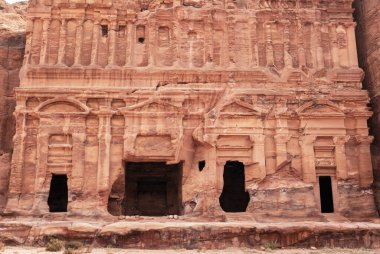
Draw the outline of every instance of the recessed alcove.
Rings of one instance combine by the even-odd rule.
[[[181,181],[182,173],[182,164],[167,165],[163,162],[127,162],[125,170],[125,198],[123,204],[125,205],[124,210],[126,215],[156,216],[160,216],[180,214],[180,208],[182,203],[181,190],[182,185]]]

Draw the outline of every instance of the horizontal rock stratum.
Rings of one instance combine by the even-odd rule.
[[[182,222],[176,221],[156,222],[152,221],[134,222],[99,223],[61,221],[17,222],[8,221],[0,223],[1,232],[0,239],[9,244],[15,244],[42,245],[52,237],[84,241],[88,245],[96,247],[113,247],[155,249],[175,248],[190,249],[222,249],[234,247],[247,248],[259,248],[275,242],[277,248],[286,247],[297,247],[308,248],[312,247],[323,248],[380,248],[380,225],[376,223],[320,223],[312,222],[278,223],[266,224],[251,222]]]

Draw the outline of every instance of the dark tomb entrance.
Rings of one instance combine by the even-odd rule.
[[[224,182],[223,190],[219,200],[221,208],[226,212],[245,212],[249,202],[250,198],[249,193],[245,191],[245,179],[244,164],[238,161],[228,161],[224,167],[224,172],[223,176]]]
[[[48,200],[49,212],[67,212],[68,198],[68,194],[67,175],[57,175],[53,174],[52,176]]]
[[[178,215],[180,212],[180,208],[182,203],[181,190],[182,167],[181,164],[167,165],[163,162],[154,163],[152,162],[143,163],[133,162],[128,162],[126,165],[125,184],[124,215],[130,215],[153,216]]]
[[[320,176],[319,179],[320,196],[321,208],[321,212],[324,213],[333,213],[334,211],[333,198],[331,177],[329,176]]]

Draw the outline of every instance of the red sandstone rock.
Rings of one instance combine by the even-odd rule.
[[[321,212],[332,212],[352,218],[368,218],[376,215],[371,186],[373,181],[369,146],[372,140],[368,133],[367,120],[372,114],[367,106],[368,96],[361,88],[363,72],[358,66],[351,1],[288,1],[284,0],[190,1],[95,1],[85,4],[80,1],[36,1],[30,3],[28,14],[26,53],[21,76],[21,87],[17,89],[16,130],[6,214],[41,215],[68,210],[66,215],[83,217],[133,215],[184,215],[196,218],[229,218],[231,212],[244,212],[234,219],[270,216],[285,219],[308,218],[323,219]]]
[[[380,2],[376,0],[357,0],[354,2],[355,12],[355,16],[358,23],[357,29],[358,51],[360,56],[360,65],[366,72],[366,76],[364,82],[364,86],[369,92],[371,99],[371,104],[374,115],[370,121],[371,132],[375,138],[372,148],[373,172],[374,170],[375,181],[374,185],[375,197],[377,201],[378,209],[380,212],[380,128],[379,121],[380,103],[379,99],[380,83],[380,70],[379,66],[380,52]]]
[[[8,244],[39,245],[44,245],[49,238],[56,237],[84,242],[92,246],[153,249],[179,248],[192,249],[223,249],[233,247],[258,249],[276,241],[278,247],[314,247],[323,248],[327,247],[338,248],[380,248],[379,239],[380,225],[373,223],[357,223],[353,222],[347,223],[323,223],[307,222],[277,223],[263,224],[250,221],[230,222],[167,222],[130,222],[102,223],[74,222],[70,221],[62,222],[41,221],[27,222],[0,222],[0,240]]]
[[[19,86],[19,72],[23,61],[25,41],[25,21],[23,17],[25,13],[26,3],[19,3],[14,5],[10,5],[0,0],[0,213],[5,206],[8,189],[11,153],[13,149],[13,144],[12,139],[15,132],[15,121],[13,115],[16,103],[14,95],[14,88]]]

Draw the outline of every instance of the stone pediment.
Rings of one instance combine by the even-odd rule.
[[[90,109],[85,105],[78,101],[70,99],[64,98],[54,98],[56,99],[47,100],[37,107],[35,111],[38,113],[48,114],[51,113],[58,114],[56,113],[68,114],[72,113],[73,114],[85,114],[89,113]]]
[[[330,101],[317,101],[313,102],[309,102],[300,107],[297,111],[297,113],[301,116],[326,117],[324,116],[344,116],[344,112],[335,104]]]
[[[221,108],[220,113],[222,115],[253,115],[260,116],[263,112],[262,113],[263,110],[248,103],[244,102],[240,100],[233,100],[233,101],[226,104]]]
[[[182,108],[161,100],[149,100],[132,106],[128,106],[120,109],[121,113],[126,114],[124,113],[141,114],[164,114],[169,113],[184,114],[185,110]]]

